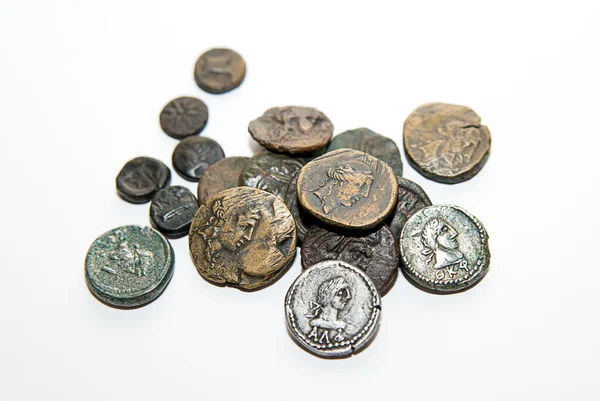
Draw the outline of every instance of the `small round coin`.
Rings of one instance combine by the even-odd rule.
[[[244,170],[242,174],[242,185],[259,189],[266,191],[275,195],[282,199],[293,176],[299,172],[304,165],[304,160],[281,154],[274,153],[264,149],[253,156]]]
[[[207,168],[225,157],[224,152],[220,145],[215,141],[209,138],[198,136],[192,136],[184,139],[178,144],[174,150],[172,157],[172,163],[177,173],[183,178],[189,181],[197,182]]]
[[[219,285],[227,285],[246,290],[257,290],[274,282],[286,269],[296,252],[296,232],[294,220],[284,203],[274,195],[254,188],[240,187],[225,190],[210,198],[205,204],[201,205],[194,218],[190,230],[189,245],[194,263],[201,276],[210,282]]]
[[[432,204],[428,196],[425,192],[419,185],[412,181],[404,178],[398,177],[398,199],[394,213],[389,218],[389,225],[396,239],[399,240],[402,229],[410,217],[419,210],[427,206],[431,206]]]
[[[490,132],[486,126],[481,125],[481,119],[474,111],[467,107],[449,104],[436,103],[422,105],[412,112],[405,122],[404,127],[404,146],[408,161],[414,169],[426,178],[439,182],[449,184],[459,183],[468,180],[477,174],[485,164],[489,155],[491,142]]]
[[[203,53],[196,62],[194,72],[194,77],[198,86],[205,91],[214,94],[222,94],[237,88],[242,82],[245,76],[246,70],[246,64],[239,54],[229,49],[216,48]]]
[[[131,225],[116,228],[103,234],[95,240],[88,251],[85,263],[85,274],[86,282],[92,294],[108,305],[121,308],[130,308],[137,307],[147,304],[157,298],[164,290],[172,277],[174,268],[174,259],[172,249],[168,241],[157,231],[149,227]]]
[[[361,270],[343,261],[324,261],[304,270],[291,286],[286,296],[285,307],[288,330],[295,341],[306,350],[320,357],[331,358],[347,357],[367,346],[374,337],[378,327],[381,310],[380,295],[369,277]]]
[[[239,186],[243,170],[247,166],[250,159],[249,157],[226,157],[207,168],[200,178],[197,191],[199,203],[204,203],[211,197],[221,191]]]
[[[326,224],[344,229],[359,230],[365,230],[376,226],[383,222],[392,211],[396,203],[398,188],[396,176],[390,167],[379,159],[360,151],[348,149],[341,149],[327,153],[306,164],[298,176],[297,192],[299,201],[303,208]]]
[[[284,200],[286,205],[294,218],[296,224],[296,228],[299,244],[303,241],[305,236],[309,229],[314,223],[313,217],[302,209],[301,208],[298,203],[297,190],[297,182],[298,174],[296,174],[290,182],[285,192]]]
[[[453,293],[468,289],[480,281],[488,271],[490,262],[490,253],[488,243],[488,234],[479,220],[461,208],[450,205],[432,205],[424,208],[416,212],[408,221],[401,232],[400,243],[403,270],[410,280],[422,289],[438,293]]]
[[[157,191],[169,184],[171,177],[171,173],[169,168],[159,160],[148,157],[137,157],[127,162],[117,176],[116,180],[117,194],[124,200],[131,203],[138,204],[145,203],[151,200]]]
[[[162,130],[168,135],[176,139],[182,139],[186,137],[198,134],[205,128],[208,120],[208,108],[202,100],[191,97],[179,97],[169,102],[163,109],[160,114],[159,119]]]
[[[158,191],[151,202],[150,211],[150,219],[152,226],[161,232],[168,238],[179,238],[188,234],[191,222],[198,208],[198,203],[196,198],[191,191],[184,187],[180,186],[169,186]]]

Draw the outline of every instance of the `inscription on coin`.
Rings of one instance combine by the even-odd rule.
[[[432,204],[429,198],[423,189],[419,185],[412,181],[407,179],[398,177],[398,199],[395,211],[391,216],[389,220],[389,226],[397,240],[400,238],[400,234],[404,226],[410,217],[419,210],[427,206],[431,206]]]
[[[199,179],[198,188],[198,199],[199,203],[205,203],[211,197],[221,191],[240,186],[242,172],[250,160],[248,157],[226,157],[207,168]]]
[[[224,153],[220,145],[215,141],[209,138],[198,136],[193,136],[184,139],[177,145],[173,153],[172,160],[173,165],[177,173],[183,178],[189,181],[197,182],[207,168],[211,165],[224,158]]]
[[[203,53],[199,58],[196,63],[194,71],[194,77],[196,82],[199,87],[207,92],[214,94],[222,94],[237,88],[242,82],[245,76],[246,70],[246,64],[239,54],[229,49],[216,48]]]
[[[253,156],[244,170],[242,174],[242,184],[246,186],[263,190],[273,194],[282,199],[293,176],[300,171],[304,164],[302,159],[297,159],[286,155],[274,153],[264,149]]]
[[[171,173],[168,167],[158,160],[150,157],[137,157],[126,163],[117,176],[116,181],[117,193],[122,199],[131,203],[139,204],[149,202],[157,191],[169,184],[171,177]]]
[[[159,118],[161,127],[166,134],[176,139],[182,139],[188,136],[199,134],[205,128],[208,118],[208,110],[204,102],[199,99],[191,97],[179,97],[169,102],[162,111]]]
[[[198,203],[196,198],[187,188],[180,186],[169,186],[158,191],[152,201],[150,209],[150,219],[152,226],[160,231],[169,238],[179,238],[188,234],[192,219],[198,208]]]

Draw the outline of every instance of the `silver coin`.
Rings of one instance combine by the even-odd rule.
[[[345,262],[334,260],[316,264],[306,270],[297,278],[288,291],[285,303],[288,330],[295,341],[309,352],[321,357],[338,358],[352,355],[370,343],[374,336],[380,320],[381,304],[378,291],[366,274],[359,269]]]
[[[408,221],[400,234],[400,248],[402,260],[402,267],[406,275],[416,284],[423,289],[438,293],[453,293],[470,288],[482,279],[488,271],[490,263],[490,253],[488,243],[488,234],[479,220],[463,209],[453,205],[434,205],[418,210]]]

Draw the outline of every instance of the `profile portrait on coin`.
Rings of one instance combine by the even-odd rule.
[[[362,198],[368,198],[371,186],[374,180],[374,176],[366,165],[364,169],[358,169],[354,168],[349,165],[342,165],[328,169],[326,176],[326,181],[319,187],[312,191],[321,201],[323,211],[326,215],[340,205],[348,207],[352,206]]]
[[[431,218],[425,225],[421,234],[421,239],[425,248],[422,253],[428,257],[426,263],[433,263],[434,269],[445,269],[451,278],[457,273],[451,268],[456,265],[461,268],[466,269],[466,265],[463,261],[463,255],[459,248],[459,243],[456,239],[458,232],[448,223],[440,218]]]
[[[311,315],[306,316],[313,317],[310,321],[309,325],[327,329],[342,330],[346,328],[347,323],[342,320],[338,319],[338,315],[339,311],[343,310],[351,298],[350,290],[347,281],[342,277],[336,277],[321,284],[318,290],[316,302],[312,302]]]

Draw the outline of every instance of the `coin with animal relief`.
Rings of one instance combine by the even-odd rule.
[[[246,70],[246,65],[242,57],[231,49],[216,48],[203,53],[196,62],[194,72],[194,77],[198,86],[205,91],[214,94],[220,94],[228,92],[238,87],[242,82],[245,76]]]
[[[288,186],[295,174],[297,174],[304,165],[304,161],[290,156],[271,152],[267,150],[263,150],[253,156],[244,170],[242,174],[242,185],[259,189],[273,194],[283,199]]]
[[[152,200],[150,208],[150,219],[152,226],[169,238],[179,238],[188,234],[192,219],[198,208],[198,203],[196,197],[187,188],[180,186],[170,186],[159,190]]]
[[[154,195],[161,189],[169,184],[171,177],[170,169],[163,163],[156,159],[148,157],[137,157],[127,162],[117,176],[116,180],[117,194],[124,200],[131,203],[138,204],[145,203],[151,200]]]
[[[202,100],[191,97],[180,97],[171,101],[165,106],[160,114],[159,120],[161,127],[166,134],[176,139],[182,139],[189,136],[199,134],[206,126],[208,119],[208,108]]]
[[[200,178],[208,167],[217,162],[225,157],[223,150],[217,142],[209,138],[198,136],[184,138],[176,147],[172,156],[172,163],[177,173],[183,178],[189,181],[198,182]]]

